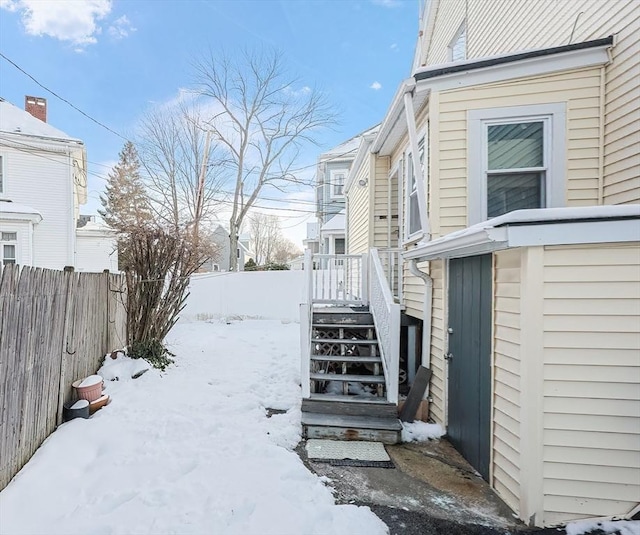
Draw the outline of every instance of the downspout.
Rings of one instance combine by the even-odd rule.
[[[409,269],[412,274],[422,279],[425,284],[425,288],[423,308],[423,338],[422,342],[423,364],[427,368],[431,369],[431,342],[432,320],[432,307],[433,285],[433,279],[426,273],[418,268],[416,258],[409,261]],[[423,357],[426,349],[426,359]],[[429,392],[428,387],[426,392]]]
[[[599,139],[599,152],[598,189],[598,205],[604,205],[604,147],[605,137],[604,133],[605,125],[605,67],[604,65],[600,67],[600,84],[599,107],[600,124]]]

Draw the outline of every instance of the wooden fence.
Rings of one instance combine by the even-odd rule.
[[[64,403],[72,400],[72,382],[96,372],[106,352],[125,346],[126,314],[123,304],[124,280],[121,275],[105,273],[81,273],[6,265],[0,273],[0,490],[5,487],[62,420],[62,408]]]

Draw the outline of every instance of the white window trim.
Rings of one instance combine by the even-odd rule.
[[[403,196],[404,200],[403,204],[404,212],[403,245],[411,244],[422,237],[424,233],[422,226],[423,217],[420,217],[421,223],[421,228],[416,231],[411,235],[409,231],[410,207],[410,198],[412,191],[410,187],[409,162],[411,158],[414,168],[414,176],[416,162],[413,160],[411,147],[409,144],[403,154],[402,163],[403,169],[402,169],[404,192]],[[427,130],[425,126],[417,135],[418,145],[422,142],[424,158],[424,169],[422,175],[424,183],[425,194],[428,198],[428,167],[427,169],[428,157],[427,153],[428,147]],[[416,194],[419,195],[417,186],[417,182],[421,178],[415,175],[416,183]],[[421,210],[421,204],[418,199],[418,209]],[[424,206],[426,207],[428,199],[425,199]]]
[[[547,104],[474,110],[468,111],[468,227],[487,220],[487,145],[484,130],[487,124],[494,123],[543,120],[549,122],[545,131],[544,145],[546,170],[544,197],[546,201],[545,208],[566,206],[566,105],[562,103]]]
[[[20,232],[16,230],[5,230],[4,232],[16,234],[16,240],[2,240],[2,236],[0,234],[0,266],[4,265],[4,245],[13,245],[15,253],[15,264],[20,264],[21,260],[20,239]]]
[[[453,52],[456,44],[458,40],[459,40],[463,33],[465,33],[467,28],[466,19],[465,19],[460,26],[449,43],[447,51],[448,57],[448,61],[450,62],[454,61],[453,56]],[[468,59],[467,58],[467,44],[468,34],[465,38],[464,55],[464,60]],[[455,61],[461,61],[460,59]]]
[[[329,184],[330,188],[330,199],[342,199],[346,196],[344,195],[348,173],[348,169],[338,169],[336,170],[331,170],[329,174],[330,178]],[[341,194],[335,194],[335,189],[336,183],[335,176],[339,174],[342,174],[344,178],[343,179],[342,189],[343,193]]]

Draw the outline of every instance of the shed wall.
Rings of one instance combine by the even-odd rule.
[[[515,512],[519,513],[520,491],[520,449],[521,373],[520,317],[521,253],[519,248],[498,252],[494,256],[494,291],[493,346],[493,438],[492,442],[493,466],[492,484],[503,499]]]
[[[626,514],[640,502],[640,331],[640,243],[620,245],[564,246],[546,247],[544,251],[543,282],[543,330],[544,362],[543,423],[544,522],[548,525],[588,517],[603,517]]]

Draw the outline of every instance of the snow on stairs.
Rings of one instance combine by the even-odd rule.
[[[311,348],[311,397],[302,401],[302,421],[305,438],[325,438],[347,440],[373,440],[391,444],[399,442],[401,426],[397,416],[397,406],[386,401],[384,373],[372,316],[366,307],[326,307],[313,310]]]

